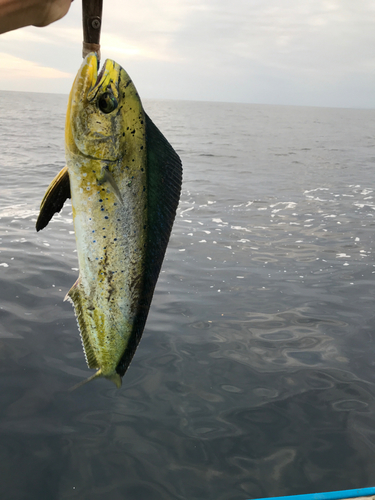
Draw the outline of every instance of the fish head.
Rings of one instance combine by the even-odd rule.
[[[79,70],[72,87],[69,98],[66,122],[65,139],[67,153],[73,155],[80,155],[86,157],[90,160],[101,160],[107,162],[115,162],[120,160],[126,150],[127,136],[131,133],[144,133],[144,127],[139,127],[140,131],[133,131],[132,122],[144,124],[144,118],[142,105],[134,85],[125,70],[118,63],[107,59],[98,75],[98,62],[96,54],[91,53],[86,56]]]

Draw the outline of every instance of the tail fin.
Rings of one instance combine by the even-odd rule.
[[[101,369],[99,369],[96,373],[91,376],[83,381],[73,386],[69,389],[69,392],[71,392],[82,386],[95,379],[103,376]],[[107,379],[112,381],[116,386],[118,388],[120,388],[122,384],[122,380],[120,374],[116,373],[110,376],[106,376]]]
[[[78,383],[70,388],[69,391],[70,392],[74,391],[75,390],[93,380],[102,376],[102,374],[100,368],[97,372],[83,381]]]

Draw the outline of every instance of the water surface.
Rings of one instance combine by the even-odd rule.
[[[107,380],[97,380],[70,394],[67,389],[88,375],[73,309],[63,298],[79,275],[70,204],[40,233],[34,231],[39,204],[50,181],[64,165],[64,125],[67,96],[0,92],[0,497],[9,500],[91,499],[235,500],[369,486],[375,484],[374,258],[373,253],[374,217],[375,111],[145,100],[145,109],[177,150],[184,164],[184,185],[178,214],[142,341],[119,391]]]

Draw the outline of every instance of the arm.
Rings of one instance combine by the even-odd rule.
[[[72,0],[0,0],[0,34],[23,27],[31,25],[42,27],[60,19],[68,12]]]

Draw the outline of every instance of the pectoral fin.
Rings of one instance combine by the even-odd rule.
[[[103,167],[101,171],[100,177],[98,179],[98,183],[102,185],[105,181],[110,186],[113,191],[119,202],[123,204],[123,199],[121,193],[115,180],[112,174],[107,167]]]
[[[67,166],[65,166],[53,180],[48,188],[40,206],[40,212],[36,224],[36,230],[39,231],[47,226],[47,225],[55,213],[60,212],[67,198],[71,198],[69,175]]]

